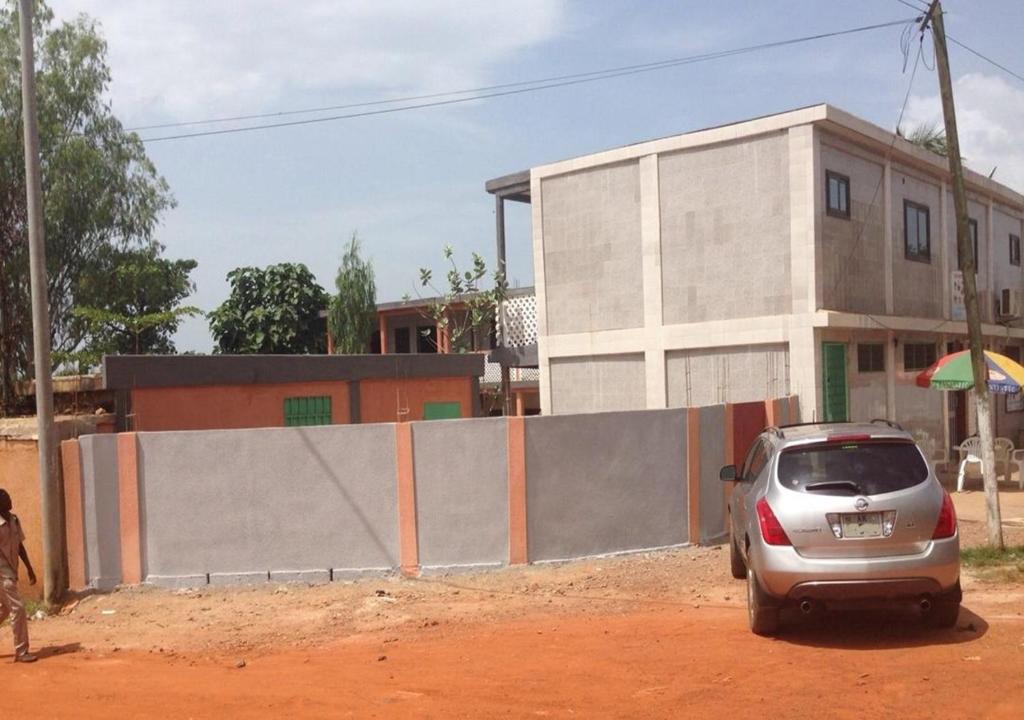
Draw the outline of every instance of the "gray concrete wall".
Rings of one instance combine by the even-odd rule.
[[[687,541],[686,457],[686,416],[680,409],[626,413],[593,414],[570,417],[532,417],[525,420],[528,547],[530,561],[556,560],[638,549],[676,545]]]
[[[543,222],[544,274],[548,334],[552,335],[639,327],[643,326],[643,306],[638,163],[633,161],[585,170],[542,180],[542,196],[534,200],[541,202]]]
[[[1022,266],[1011,265],[1009,261],[1009,239],[1010,233],[1024,239],[1024,229],[1020,218],[1011,212],[996,205],[993,211],[993,267],[994,271],[992,284],[993,302],[997,300],[1001,289],[1006,288],[1024,289],[1024,275],[1022,275]],[[1011,324],[1019,327],[1021,324],[1019,320]]]
[[[946,393],[926,388],[918,387],[915,382],[920,370],[905,370],[904,365],[904,351],[903,347],[906,342],[936,342],[938,357],[945,353],[945,347],[938,347],[937,336],[929,334],[900,334],[896,356],[895,401],[895,420],[921,440],[925,446],[932,445],[939,448],[944,447],[943,405],[947,398]]]
[[[108,590],[120,583],[121,575],[119,492],[118,483],[117,436],[112,434],[83,435],[79,440],[82,465],[83,530],[86,550],[85,554],[86,580],[89,585],[103,591]]]
[[[566,358],[551,358],[550,363],[552,401],[552,414],[558,415],[619,410],[637,410],[646,408],[645,366],[643,353],[616,355],[602,355]]]
[[[698,407],[730,402],[738,403],[789,396],[788,345],[780,343],[775,344],[674,351],[666,352],[667,394],[669,407]]]
[[[247,573],[255,577],[276,571],[384,569],[398,566],[397,494],[394,425],[371,425],[139,434],[140,523],[142,527],[143,575],[165,578],[185,576],[229,574],[232,581]]]
[[[751,139],[661,155],[659,159],[659,176],[662,262],[663,321],[666,325],[787,313],[791,310],[789,156],[788,134],[780,132]],[[737,292],[737,288],[756,287],[757,293]]]
[[[719,477],[720,468],[727,463],[725,449],[725,405],[701,408],[699,414],[700,459],[700,492],[699,496],[701,525],[700,530],[700,543],[709,543],[719,540],[728,533],[726,522],[727,512],[723,484]]]
[[[422,422],[413,423],[413,438],[420,562],[425,571],[436,568],[500,565],[508,561],[508,502],[506,422],[504,418]]]
[[[935,182],[923,179],[895,163],[892,169],[892,197],[893,276],[899,280],[894,282],[894,314],[915,317],[942,317],[943,283],[949,281],[942,274],[942,255],[944,251],[941,231],[940,194],[939,187]],[[905,259],[906,241],[904,229],[904,199],[929,207],[931,262],[922,262]],[[949,265],[950,270],[956,270],[956,261],[954,256]]]
[[[823,308],[835,310],[885,314],[884,226],[885,200],[881,184],[883,169],[880,156],[875,161],[864,159],[864,152],[855,150],[839,138],[821,133],[821,160],[823,169],[816,181],[817,191],[822,199],[819,221],[822,228],[822,244]],[[826,171],[836,172],[850,178],[850,219],[827,215],[825,200]]]

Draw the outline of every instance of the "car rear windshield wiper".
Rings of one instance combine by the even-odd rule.
[[[848,480],[834,480],[832,481],[824,481],[809,484],[803,487],[807,491],[812,491],[845,488],[850,489],[858,494],[865,494],[860,486],[856,482]]]

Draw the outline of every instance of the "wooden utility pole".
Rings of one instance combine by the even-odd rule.
[[[940,0],[933,0],[922,22],[922,31],[930,22],[932,27],[944,120],[948,159],[952,182],[956,222],[958,255],[963,273],[966,319],[972,364],[977,415],[978,432],[981,443],[984,486],[989,545],[1003,549],[1003,539],[996,473],[987,365],[985,358],[977,293],[976,260],[970,239],[969,220],[961,157],[960,153],[945,31]]]
[[[40,167],[32,20],[33,0],[20,0],[20,49],[25,172],[27,199],[35,380],[35,389],[39,459],[40,498],[43,547],[43,585],[45,602],[51,606],[58,602],[63,591],[63,551],[60,494],[57,461],[57,444],[54,430],[50,333],[42,204],[41,171]]]

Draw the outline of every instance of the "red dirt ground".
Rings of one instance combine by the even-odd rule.
[[[45,657],[33,666],[10,664],[8,629],[0,632],[0,682],[7,701],[0,715],[21,718],[260,718],[264,717],[373,718],[607,717],[612,718],[864,718],[1022,718],[1024,713],[1024,588],[1002,576],[965,576],[965,602],[956,630],[930,631],[908,612],[832,614],[796,625],[774,640],[755,637],[747,630],[742,582],[729,580],[726,551],[700,548],[465,576],[410,580],[390,578],[314,587],[301,586],[221,589],[181,592],[134,588],[86,598],[62,615],[31,623],[32,643]],[[1024,542],[1024,529],[1011,529],[1009,541]],[[971,526],[971,508],[964,507],[965,526]]]

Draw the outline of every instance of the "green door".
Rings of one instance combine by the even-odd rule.
[[[835,343],[825,342],[822,347],[823,387],[824,421],[829,422],[844,422],[848,420],[846,368],[846,346],[841,343]]]
[[[462,417],[460,402],[428,402],[424,404],[424,420],[445,419],[457,419]]]

